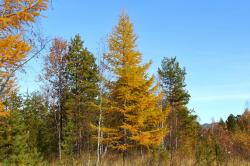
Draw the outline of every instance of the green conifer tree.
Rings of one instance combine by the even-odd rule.
[[[234,132],[238,130],[239,128],[237,121],[237,117],[236,117],[232,114],[230,114],[227,119],[226,121],[226,125],[228,130]]]
[[[87,50],[88,49],[83,47],[83,42],[78,34],[71,41],[69,45],[69,51],[66,57],[66,70],[65,74],[67,85],[68,91],[66,97],[66,102],[65,106],[66,110],[66,117],[68,125],[66,128],[65,133],[64,149],[70,153],[75,152],[80,155],[82,149],[90,150],[90,146],[92,134],[91,125],[92,123],[96,123],[97,117],[97,110],[96,103],[97,105],[98,87],[98,82],[99,78],[98,69],[96,64],[94,55]]]
[[[189,100],[190,96],[186,89],[185,78],[186,73],[185,69],[181,68],[179,64],[175,58],[164,58],[161,67],[158,71],[161,79],[161,85],[163,89],[164,93],[164,106],[169,108],[170,112],[168,120],[168,125],[169,123],[170,130],[169,134],[165,138],[165,143],[172,154],[178,149],[182,149],[183,152],[186,153],[193,149],[195,145],[195,137],[197,133],[198,125],[196,120],[197,116],[190,114],[192,113],[187,107]],[[187,153],[190,154],[192,153]]]
[[[9,165],[32,165],[32,166],[45,164],[42,159],[42,155],[39,151],[39,145],[43,145],[43,142],[38,142],[38,139],[43,138],[41,134],[39,129],[42,129],[41,124],[45,120],[38,117],[42,111],[40,106],[42,105],[41,100],[37,100],[37,96],[33,96],[23,101],[23,99],[14,92],[10,97],[6,99],[5,105],[8,107],[10,114],[7,118],[8,118],[6,122],[7,126],[5,133],[6,140],[5,144],[7,148],[5,152],[7,152],[2,160],[4,164]],[[2,147],[1,150],[5,150]]]

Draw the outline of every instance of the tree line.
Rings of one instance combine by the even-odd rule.
[[[108,50],[97,57],[86,48],[79,34],[75,36],[69,41],[59,38],[53,39],[49,52],[45,55],[43,69],[39,76],[43,84],[41,91],[32,93],[20,94],[15,86],[15,80],[14,73],[30,58],[26,58],[33,46],[31,40],[22,36],[25,29],[35,22],[41,11],[46,10],[48,2],[44,0],[32,1],[23,0],[15,1],[4,0],[2,7],[1,22],[0,29],[1,33],[0,46],[2,56],[0,56],[0,84],[2,88],[0,92],[1,96],[0,111],[0,162],[4,165],[47,165],[54,161],[64,165],[81,165],[82,162],[77,163],[77,159],[87,155],[85,165],[102,165],[109,156],[118,154],[122,159],[122,164],[125,166],[131,156],[138,156],[149,165],[157,164],[163,166],[165,161],[175,166],[186,159],[192,159],[193,164],[200,165],[217,165],[228,162],[235,157],[250,161],[250,114],[248,110],[241,116],[230,115],[227,120],[205,126],[198,123],[197,116],[187,105],[191,97],[187,90],[185,81],[186,71],[179,63],[175,57],[164,57],[156,75],[149,75],[148,70],[152,62],[142,63],[142,53],[138,50],[136,42],[137,37],[133,29],[133,25],[128,15],[121,13],[118,23],[110,34],[107,41]],[[145,159],[151,154],[150,161]]]

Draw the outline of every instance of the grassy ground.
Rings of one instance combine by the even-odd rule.
[[[114,155],[107,155],[103,158],[101,159],[100,166],[169,166],[170,162],[167,156],[161,155],[136,155],[128,157],[124,160],[123,159],[122,155],[116,155],[112,154]],[[203,161],[203,162],[198,163],[193,159],[183,157],[179,157],[175,159],[173,159],[173,166],[226,166],[250,166],[250,162],[238,159],[230,159],[229,161],[221,163]],[[55,166],[62,165],[69,166],[73,165],[78,166],[95,166],[96,164],[96,159],[95,155],[90,155],[86,154],[88,155],[84,155],[80,158],[72,160],[64,160],[64,162],[60,164],[59,162],[54,162],[50,163],[50,165]]]

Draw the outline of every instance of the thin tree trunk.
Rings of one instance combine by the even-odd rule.
[[[60,162],[62,157],[61,148],[61,113],[59,113],[60,122],[60,126],[58,130],[58,146],[59,152],[59,156]]]
[[[124,150],[122,154],[124,155],[122,155],[123,157],[123,166],[125,166],[125,152]]]
[[[141,155],[141,161],[142,159],[141,165],[143,163],[144,159],[143,150],[141,145],[140,149]]]
[[[60,84],[59,91],[59,104],[58,102],[59,108],[59,118],[58,133],[58,142],[59,158],[61,162],[62,156],[61,148],[62,128],[62,112],[61,101],[62,103],[61,95],[62,97],[61,92],[61,88],[62,90],[61,85],[62,85],[61,81],[60,72],[59,75],[59,80]]]
[[[171,110],[170,125],[170,142],[169,140],[170,144],[170,166],[174,165],[173,164],[174,147],[174,142],[175,132],[174,134],[175,127],[174,123],[175,117],[174,119],[175,113],[174,106],[172,102],[171,104]]]
[[[177,134],[178,126],[178,117],[176,112],[175,111],[176,116],[175,114],[175,150],[177,150],[178,146],[178,138]]]
[[[81,156],[81,152],[82,142],[82,133],[80,128],[79,135],[79,156]]]
[[[61,161],[61,138],[60,123],[60,112],[58,116],[59,116],[57,120],[57,116],[55,112],[54,116],[55,114],[54,118],[55,117],[57,131],[58,137],[58,156]]]
[[[99,152],[100,155],[104,153],[104,145],[102,144],[100,144],[100,154]],[[103,132],[101,130],[101,141],[103,138]],[[101,125],[102,127],[102,122]],[[102,119],[102,121],[103,121],[103,120]]]
[[[99,113],[98,128],[98,136],[97,151],[97,160],[96,165],[99,166],[100,156],[101,149],[100,148],[100,141],[101,137],[100,139],[101,135],[101,128],[102,114],[102,94],[100,89],[100,100]]]
[[[171,119],[171,124],[169,137],[169,141],[170,155],[170,166],[172,166],[173,157],[173,153],[172,142],[172,121]]]

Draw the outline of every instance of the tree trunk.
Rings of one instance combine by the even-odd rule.
[[[58,129],[58,144],[59,156],[60,162],[62,157],[61,148],[61,111],[59,114],[60,125],[59,123],[60,127]]]
[[[101,149],[100,148],[100,144],[101,130],[102,113],[102,94],[100,91],[100,100],[99,113],[98,128],[98,136],[97,151],[97,158],[96,165],[99,166],[100,156]]]

